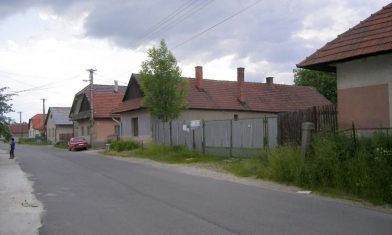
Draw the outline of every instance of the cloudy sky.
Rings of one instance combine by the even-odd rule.
[[[388,0],[260,0],[83,0],[0,0],[0,87],[9,87],[9,92],[17,92],[12,101],[15,112],[8,115],[19,122],[18,112],[22,112],[22,121],[26,121],[36,113],[42,113],[42,98],[46,99],[46,109],[51,106],[71,106],[74,94],[88,84],[82,80],[89,78],[86,69],[91,68],[97,69],[94,79],[96,84],[112,84],[115,79],[122,85],[126,85],[132,72],[138,73],[142,61],[146,59],[146,50],[163,38],[177,59],[182,71],[183,76],[194,77],[194,66],[203,65],[205,79],[236,80],[236,67],[245,67],[245,79],[249,81],[264,82],[266,76],[274,76],[276,83],[292,84],[295,65],[326,43],[367,17],[387,4]]]

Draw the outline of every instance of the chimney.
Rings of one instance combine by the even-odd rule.
[[[118,81],[116,80],[114,80],[114,92],[117,93],[118,93]]]
[[[237,74],[238,92],[238,99],[241,103],[245,103],[245,98],[244,81],[244,68],[239,67],[238,69],[237,67]]]
[[[269,84],[273,84],[273,77],[266,77],[266,83]]]
[[[201,66],[196,66],[195,69],[196,86],[197,89],[202,90],[204,89],[203,80],[203,67]]]

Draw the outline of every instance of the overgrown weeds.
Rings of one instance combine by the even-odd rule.
[[[311,151],[305,161],[301,160],[299,149],[291,147],[280,147],[267,151],[263,151],[257,156],[250,159],[244,159],[239,162],[230,163],[225,166],[226,170],[240,176],[251,176],[269,179],[283,183],[296,185],[318,191],[327,192],[361,198],[376,204],[388,203],[392,204],[392,139],[388,135],[381,133],[377,133],[372,137],[361,137],[354,142],[351,137],[343,134],[324,134],[317,135],[313,142]]]

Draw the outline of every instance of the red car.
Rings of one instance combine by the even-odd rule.
[[[88,149],[89,145],[86,139],[82,137],[74,137],[73,139],[72,137],[68,143],[68,147],[69,151],[80,150],[84,149],[84,150]]]

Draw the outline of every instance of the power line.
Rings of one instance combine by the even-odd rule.
[[[223,23],[240,14],[254,6],[261,2],[263,0],[258,0],[260,1],[257,1],[247,7],[244,8],[229,16],[219,22],[208,28],[200,32],[195,34],[189,38],[178,44],[175,47],[171,48],[173,50],[191,41],[205,33],[213,29]]]
[[[164,25],[154,33],[150,36],[152,36],[157,33],[163,31],[168,31],[168,30],[173,28],[179,24],[183,23],[185,20],[192,16],[196,13],[210,4],[215,0],[211,0],[213,1],[205,1],[199,2],[202,4],[195,5],[193,9],[190,9],[186,11],[184,11],[182,15],[178,15],[180,16],[177,19],[175,18],[169,22],[165,25]],[[152,39],[152,37],[150,37],[147,39]]]
[[[148,29],[147,29],[145,34],[137,41],[137,44],[147,37],[151,34],[155,32],[157,30],[163,25],[170,21],[174,18],[179,14],[188,8],[196,2],[196,0],[192,0],[182,5],[172,12],[167,15],[167,16],[157,23]]]

